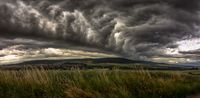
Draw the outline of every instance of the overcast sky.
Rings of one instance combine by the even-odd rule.
[[[123,57],[138,60],[146,60],[160,62],[176,63],[193,62],[197,62],[200,58],[200,0],[0,0],[0,64],[5,63],[26,60],[26,59],[57,58],[57,59],[62,58],[109,57]]]

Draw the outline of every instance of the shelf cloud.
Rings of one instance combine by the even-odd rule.
[[[181,51],[180,47],[182,47],[184,43],[193,43],[193,45],[187,45],[192,50],[196,44],[198,44],[195,48],[195,53],[193,53],[194,57],[199,57],[200,43],[192,42],[200,38],[200,1],[198,0],[0,0],[0,36],[1,34],[0,45],[0,51],[14,45],[19,45],[15,40],[5,43],[1,39],[10,38],[19,38],[21,37],[30,39],[40,38],[47,43],[41,43],[47,47],[57,47],[57,43],[52,43],[50,46],[47,40],[58,40],[64,43],[73,45],[74,46],[87,47],[88,49],[93,48],[97,49],[97,52],[106,51],[113,54],[133,59],[148,60],[153,60],[158,59],[162,61],[162,58],[175,58],[174,62],[178,62],[178,58],[185,59],[194,59],[193,56],[187,56],[191,51],[189,50],[185,51]],[[27,45],[27,40],[21,40],[20,45],[24,45],[31,49],[35,47],[43,47],[39,44]],[[28,43],[34,43],[33,41]]]

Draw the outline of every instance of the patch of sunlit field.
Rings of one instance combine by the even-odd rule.
[[[186,98],[184,97],[200,92],[200,77],[196,71],[193,75],[192,71],[160,71],[136,70],[132,71],[130,70],[124,71],[126,70],[120,70],[116,69],[112,70],[76,70],[78,69],[70,70],[49,70],[33,68],[31,69],[17,70],[0,70],[0,98]]]

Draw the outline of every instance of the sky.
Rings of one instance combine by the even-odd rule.
[[[137,60],[142,60],[158,62],[175,63],[182,63],[199,62],[200,56],[200,0],[0,0],[0,64],[20,62],[28,60],[47,59],[57,59],[80,58],[116,57],[122,57]]]

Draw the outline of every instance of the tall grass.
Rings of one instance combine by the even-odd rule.
[[[200,81],[199,76],[194,76],[180,72],[151,72],[144,70],[129,71],[115,70],[110,71],[102,70],[86,70],[88,71],[74,70],[67,71],[61,70],[49,70],[33,68],[31,69],[22,70],[16,71],[6,71],[4,70],[0,71],[0,98],[183,98],[189,95],[200,91]]]

